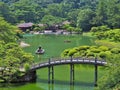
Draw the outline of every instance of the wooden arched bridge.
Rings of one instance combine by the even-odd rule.
[[[48,61],[44,62],[42,62],[35,64],[31,67],[31,70],[36,71],[38,69],[44,68],[48,67],[48,83],[50,83],[51,81],[50,79],[52,78],[52,83],[54,82],[54,66],[59,65],[69,64],[70,66],[70,84],[73,85],[74,83],[74,75],[75,77],[74,72],[74,64],[85,64],[94,65],[95,67],[95,71],[94,75],[95,81],[95,87],[97,84],[98,71],[97,67],[99,66],[103,66],[107,64],[107,62],[103,60],[97,60],[97,58],[92,59],[88,58],[73,58],[72,57],[65,59],[61,58],[57,59],[49,59]]]

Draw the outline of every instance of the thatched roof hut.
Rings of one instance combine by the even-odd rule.
[[[33,25],[34,24],[30,22],[28,23],[22,23],[17,25],[17,27],[24,31],[28,30],[27,29],[31,30]]]

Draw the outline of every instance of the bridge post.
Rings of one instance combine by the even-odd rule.
[[[95,58],[95,74],[94,72],[95,76],[94,75],[95,79],[94,86],[97,86],[98,72],[98,68],[97,63],[97,58]]]
[[[52,73],[51,71],[52,75],[52,85],[54,82],[54,67],[52,65]]]
[[[71,59],[70,70],[70,85],[74,85],[74,64],[72,62],[73,59],[71,55]]]
[[[48,70],[48,83],[50,83],[50,73],[51,75],[50,70],[50,58],[48,62],[49,63]]]
[[[49,60],[48,64],[49,62],[48,71],[48,82],[50,85],[51,81],[51,77],[52,77],[52,83],[54,83],[54,67],[52,65],[51,67],[50,58]],[[51,75],[52,75],[52,76],[51,76]]]
[[[75,79],[74,68],[74,63],[73,65],[73,84]]]

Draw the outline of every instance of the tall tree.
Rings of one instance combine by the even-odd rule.
[[[73,9],[75,10],[70,10],[72,11],[68,12],[67,17],[67,19],[76,25],[77,23],[77,19],[79,11],[79,9]]]
[[[2,40],[6,43],[11,42],[15,42],[17,39],[18,38],[14,35],[16,34],[15,31],[17,28],[14,26],[8,23],[1,17],[0,18],[0,33],[1,31],[0,36],[0,40]]]
[[[68,12],[70,11],[71,7],[71,5],[67,4],[65,4],[65,5],[61,3],[62,4],[52,4],[48,5],[48,8],[46,9],[47,13],[48,14],[58,17],[66,18],[64,17],[66,17]]]
[[[50,15],[46,15],[42,18],[41,22],[48,25],[49,26],[54,25],[58,23],[60,23],[65,19],[58,17],[57,17]]]
[[[108,0],[107,3],[107,15],[108,17],[107,22],[110,27],[115,28],[120,28],[120,23],[119,25],[120,21],[120,4],[119,0]]]
[[[15,17],[12,12],[11,12],[9,8],[5,3],[1,2],[0,3],[0,16],[6,18],[4,19],[11,23],[15,23],[16,22]]]
[[[31,1],[27,0],[21,0],[17,2],[12,5],[11,7],[12,13],[13,11],[18,21],[20,21],[24,20],[26,22],[37,22],[40,18],[39,17],[39,13],[37,13],[41,11],[41,7],[36,3],[35,2],[30,0]]]
[[[8,23],[2,18],[0,16],[0,33],[1,31],[0,38],[0,82],[11,82],[9,81],[17,80],[17,76],[18,77],[24,74],[24,73],[21,72],[21,69],[25,69],[25,65],[28,64],[29,66],[31,65],[33,60],[33,56],[31,54],[27,53],[24,52],[19,46],[16,42],[16,34],[15,32],[16,28],[12,25]]]
[[[91,24],[90,24],[92,19],[94,16],[94,12],[90,9],[82,9],[84,10],[80,10],[80,11],[77,18],[77,27],[83,28],[82,29],[83,31],[87,31],[90,30],[91,26]]]
[[[93,18],[93,22],[91,22],[95,25],[101,26],[102,25],[106,24],[107,16],[106,11],[107,13],[106,7],[107,9],[106,3],[107,5],[106,1],[108,0],[99,0],[99,2],[97,6],[96,12],[96,16],[97,17]]]

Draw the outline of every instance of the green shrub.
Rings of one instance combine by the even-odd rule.
[[[102,51],[100,49],[96,49],[95,48],[91,49],[91,52],[96,53],[98,53]]]
[[[28,71],[30,69],[30,65],[27,63],[24,64],[25,71]]]
[[[77,54],[77,50],[75,49],[71,49],[68,54],[68,56],[73,56],[76,52]]]
[[[102,25],[104,26],[99,26],[100,31],[108,31],[110,28],[109,29],[107,25]]]
[[[75,49],[77,51],[79,51],[79,48],[78,47],[74,47],[76,48],[72,48]]]
[[[120,49],[116,48],[112,48],[111,51],[112,53],[116,54],[120,53]]]
[[[103,58],[107,58],[111,56],[112,55],[111,51],[104,51],[106,52],[101,52],[99,53],[99,57]]]
[[[85,50],[89,49],[90,46],[82,46],[78,47],[79,52],[81,50]]]
[[[28,29],[27,28],[26,33],[29,33],[31,31]]]
[[[90,31],[93,32],[97,32],[98,31],[98,27],[92,27]]]
[[[81,56],[86,56],[86,50],[82,50],[80,51],[79,52],[80,56],[83,57]]]
[[[74,57],[80,57],[81,56],[79,52],[75,53],[74,52]]]
[[[92,46],[91,45],[90,50],[95,48],[95,49],[99,48],[96,46]]]
[[[109,48],[105,46],[101,46],[100,45],[99,50],[104,51],[108,51],[109,49]]]
[[[67,56],[70,50],[71,49],[65,49],[61,55],[62,57]]]
[[[107,31],[111,28],[107,28],[109,27],[105,25],[102,26],[94,27],[91,28],[91,32],[102,32]]]
[[[95,54],[92,52],[88,52],[86,56],[89,57],[89,56],[93,56],[94,58]]]
[[[99,55],[100,58],[106,58],[107,56],[108,55],[104,52],[100,52]]]
[[[100,40],[105,38],[104,32],[100,32],[96,34],[96,37]]]

